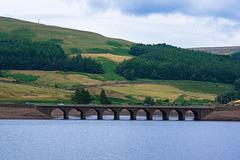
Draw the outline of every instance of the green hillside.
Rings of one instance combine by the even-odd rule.
[[[74,93],[72,89],[78,87],[78,86],[85,87],[93,97],[93,103],[99,104],[97,99],[102,89],[106,91],[107,96],[110,97],[113,104],[142,104],[145,97],[150,96],[157,100],[164,100],[168,99],[172,104],[178,103],[187,100],[189,104],[200,104],[213,103],[216,96],[225,92],[231,91],[234,86],[225,84],[204,82],[182,81],[153,81],[138,83],[140,82],[127,82],[119,81],[117,84],[116,81],[104,81],[105,78],[99,74],[98,75],[94,74],[71,72],[47,71],[11,70],[2,70],[3,77],[0,77],[0,102],[23,102],[46,103],[70,103],[70,96]]]
[[[119,64],[115,72],[127,79],[132,80],[139,78],[145,79],[168,80],[183,80],[206,81],[226,83],[234,83],[234,81],[240,78],[240,61],[236,59],[229,56],[211,54],[206,52],[196,51],[184,49],[164,44],[150,45],[138,44],[131,48],[129,54],[136,56],[138,56],[126,61]]]
[[[9,18],[4,17],[0,17],[0,38],[21,39],[30,39],[33,41],[51,41],[60,44],[66,53],[94,52],[104,52],[123,53],[127,53],[133,43],[131,42],[119,39],[109,38],[96,33],[76,30],[63,28],[54,26],[50,26],[41,24],[33,23],[25,21]]]

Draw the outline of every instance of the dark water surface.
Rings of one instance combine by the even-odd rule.
[[[193,121],[147,121],[139,120],[135,121],[125,120],[116,121],[112,120],[0,120],[0,159],[3,160],[240,160],[240,122],[215,122]]]

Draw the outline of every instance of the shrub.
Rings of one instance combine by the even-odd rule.
[[[154,105],[155,103],[153,98],[149,96],[144,99],[144,104]]]
[[[222,104],[227,104],[227,103],[232,101],[236,99],[237,97],[237,92],[235,91],[227,91],[229,92],[225,92],[222,94],[217,96],[216,98],[216,102],[218,102]]]

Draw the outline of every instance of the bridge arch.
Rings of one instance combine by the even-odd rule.
[[[139,120],[147,120],[149,116],[149,112],[143,109],[141,109],[137,111],[136,114],[136,119]]]
[[[175,110],[178,114],[178,120],[185,120],[185,112],[184,112],[180,110],[177,109]]]
[[[163,116],[163,120],[170,120],[168,119],[173,120],[185,120],[185,114],[184,110],[178,109],[160,109],[161,113],[162,111]]]
[[[68,119],[68,111],[65,110],[61,108],[53,108],[50,112],[50,116],[54,118],[55,117],[59,117],[59,119]]]
[[[81,115],[81,112],[75,108],[74,108],[70,110],[68,114],[68,115],[70,118],[71,119],[80,119]]]
[[[117,112],[112,109],[105,109],[103,112],[103,119],[106,119],[111,120],[115,119],[116,113]]]
[[[128,120],[131,120],[131,114],[132,114],[130,110],[126,109],[122,109],[122,111],[121,109],[119,113],[120,119]]]
[[[161,110],[157,109],[153,111],[152,115],[152,119],[155,120],[163,120],[163,114]]]
[[[85,111],[86,117],[86,119],[89,119],[94,120],[99,119],[99,111],[93,108],[91,108]]]
[[[200,119],[200,115],[198,111],[194,110],[191,110],[191,109],[186,112],[186,113],[190,111],[192,112],[194,116],[193,115],[194,120],[199,120]]]

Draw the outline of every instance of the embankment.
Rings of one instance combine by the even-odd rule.
[[[47,116],[40,112],[36,109],[35,110],[34,105],[18,104],[0,104],[0,119],[50,119]]]
[[[201,119],[204,121],[240,121],[240,107],[235,107],[227,106],[225,107],[217,107],[214,109],[215,110]]]

